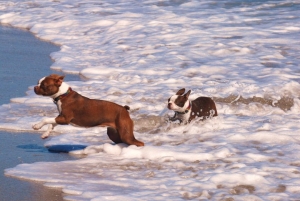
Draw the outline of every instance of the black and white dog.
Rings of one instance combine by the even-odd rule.
[[[188,99],[191,92],[191,90],[190,90],[185,94],[184,95],[185,90],[184,88],[179,90],[176,94],[176,95],[171,96],[168,100],[168,109],[175,111],[175,115],[169,120],[174,121],[179,120],[181,124],[182,123],[188,123],[195,118],[198,117],[202,118],[203,120],[209,118],[213,117],[218,115],[217,112],[216,106],[214,102],[211,98],[207,97],[199,97],[195,100],[191,101]]]

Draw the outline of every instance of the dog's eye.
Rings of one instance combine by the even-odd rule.
[[[52,88],[52,85],[47,85],[43,84],[39,87],[42,88],[44,90],[48,89],[46,90],[48,90]]]
[[[53,85],[48,85],[47,88],[49,90],[53,88]]]
[[[170,102],[170,98],[169,97],[168,102]]]

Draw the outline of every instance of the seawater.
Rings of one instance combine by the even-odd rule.
[[[4,104],[9,102],[12,97],[21,97],[25,95],[25,93],[29,86],[35,85],[38,81],[41,78],[52,73],[60,73],[55,71],[50,70],[50,67],[53,62],[50,57],[50,53],[58,51],[60,48],[48,42],[42,42],[27,31],[2,26],[0,29],[0,76],[1,81],[0,90],[0,104]],[[68,75],[65,80],[79,80],[78,76]]]
[[[40,41],[27,31],[13,28],[0,26],[0,78],[1,82],[0,87],[0,105],[9,103],[11,98],[24,96],[28,87],[35,84],[43,76],[53,73],[60,73],[50,70],[51,61],[50,54],[52,52],[58,51],[59,47],[49,43]],[[32,163],[40,161],[53,161],[72,160],[71,156],[67,154],[50,153],[44,146],[45,141],[41,139],[39,134],[27,133],[13,133],[4,131],[0,131],[0,168],[1,172],[0,177],[0,201],[12,201],[16,200],[29,201],[34,201],[47,200],[56,201],[63,200],[61,191],[44,187],[39,183],[21,181],[14,178],[9,178],[4,176],[4,169],[11,168],[23,163]],[[68,75],[66,79],[73,80],[79,80],[78,76],[74,76]]]
[[[75,154],[87,154],[85,159],[53,163],[46,162],[21,165],[5,170],[5,175],[47,182],[47,186],[62,187],[67,199],[72,200],[110,199],[121,200],[178,200],[182,199],[233,200],[299,200],[300,144],[300,121],[299,112],[300,108],[299,37],[300,30],[299,1],[227,1],[204,0],[198,1],[166,0],[132,1],[128,2],[104,0],[98,3],[93,0],[41,1],[33,3],[10,0],[9,3],[0,3],[0,9],[6,14],[0,16],[2,22],[29,29],[40,37],[61,45],[61,51],[51,55],[56,61],[51,67],[67,72],[77,72],[93,81],[72,83],[72,87],[87,97],[106,99],[123,105],[128,104],[132,110],[131,115],[133,119],[143,118],[136,126],[147,124],[147,115],[151,114],[154,124],[157,117],[166,106],[167,99],[179,89],[184,87],[192,90],[192,96],[212,96],[218,98],[228,98],[216,102],[219,116],[204,122],[194,122],[186,126],[169,125],[165,122],[160,125],[153,124],[152,133],[145,131],[135,132],[135,136],[146,143],[146,148],[140,149],[111,145],[104,128],[81,129],[70,126],[56,126],[55,131],[64,134],[50,138],[47,144],[56,145],[79,142],[91,145],[83,151]],[[41,118],[38,108],[32,100],[44,104],[42,108],[46,116],[55,116],[57,112],[50,101],[46,103],[32,93],[2,109],[1,118],[6,120],[0,126],[17,130],[22,129],[31,132],[31,125]],[[12,113],[14,118],[6,118]]]

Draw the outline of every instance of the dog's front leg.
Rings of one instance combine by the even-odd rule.
[[[48,137],[50,133],[53,129],[56,124],[55,118],[46,118],[48,119],[44,119],[40,122],[34,125],[33,128],[34,130],[38,130],[42,128],[43,126],[47,124],[49,125],[47,131],[45,131],[41,137],[42,139],[43,137],[43,139]]]
[[[41,138],[43,139],[47,138],[50,134],[51,132],[57,124],[48,124],[48,129],[42,134]]]
[[[34,125],[33,128],[34,130],[38,130],[41,129],[44,125],[49,124],[56,124],[55,118],[48,118],[44,119],[40,122]]]
[[[169,121],[174,121],[178,120],[178,118],[176,114],[176,112],[173,117],[169,117]]]

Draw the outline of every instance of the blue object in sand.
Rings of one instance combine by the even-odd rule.
[[[84,145],[52,145],[50,146],[46,146],[46,148],[47,148],[49,152],[60,153],[60,152],[69,153],[70,151],[81,150],[86,148],[88,146]]]

